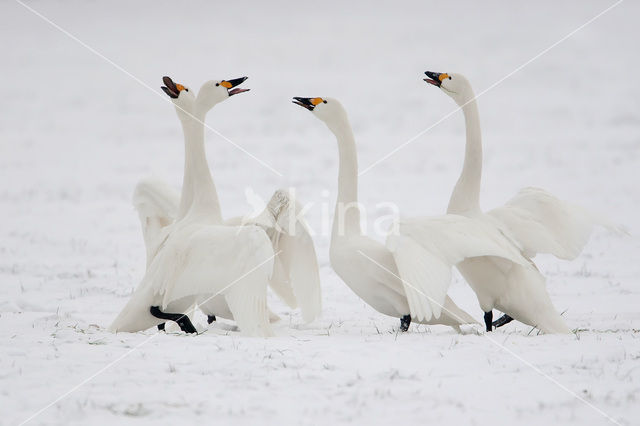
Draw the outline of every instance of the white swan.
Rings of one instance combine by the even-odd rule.
[[[199,184],[210,195],[205,207],[215,223],[222,223],[220,206],[214,184],[208,169],[204,148],[204,120],[209,109],[233,95],[248,90],[236,88],[247,77],[238,79],[206,82],[201,88],[196,98],[194,115],[197,120],[186,127],[182,122],[185,133],[185,173],[182,197],[178,197],[177,192],[160,181],[149,179],[141,181],[134,192],[133,203],[139,214],[148,255],[148,265],[152,259],[159,230],[187,212],[193,196],[195,177],[194,170],[206,170]],[[300,307],[304,321],[309,322],[318,317],[321,311],[321,293],[318,267],[313,242],[302,218],[298,217],[302,206],[286,191],[277,189],[261,215],[254,219],[233,218],[223,223],[227,225],[258,224],[266,229],[276,253],[274,272],[270,281],[271,288],[293,309]],[[224,297],[218,296],[201,303],[199,307],[208,317],[210,323],[218,316],[223,318],[234,319]],[[167,86],[176,85],[166,76],[164,81]],[[271,322],[279,319],[276,314],[269,312]]]
[[[311,111],[315,116],[325,123],[337,139],[339,151],[338,193],[330,246],[330,259],[332,267],[347,285],[362,299],[379,312],[401,319],[401,330],[406,331],[412,321],[427,324],[442,324],[451,326],[458,330],[461,324],[477,323],[472,317],[456,305],[446,294],[450,271],[454,263],[470,254],[478,255],[477,250],[460,248],[467,245],[466,237],[477,235],[467,218],[456,216],[447,216],[429,221],[420,221],[419,226],[430,226],[434,228],[431,233],[443,242],[459,233],[455,242],[448,243],[448,252],[439,249],[438,244],[430,248],[416,247],[408,237],[390,235],[387,247],[363,235],[360,225],[360,213],[357,202],[357,157],[355,141],[345,110],[337,100],[330,98],[304,98],[296,97],[293,102]],[[447,282],[434,287],[445,288],[444,293],[433,298],[440,299],[434,308],[437,312],[433,313],[431,295],[414,286],[403,274],[403,265],[413,265],[416,253],[418,262],[427,263],[426,273],[431,275],[426,279]],[[494,253],[501,254],[505,250],[482,247],[481,254]]]
[[[273,268],[275,256],[271,242],[264,229],[256,225],[234,226],[222,225],[217,196],[204,154],[204,133],[202,121],[207,110],[206,103],[198,102],[189,89],[176,84],[166,77],[164,90],[172,99],[184,128],[186,149],[185,166],[185,178],[178,216],[172,224],[161,229],[154,241],[152,250],[148,250],[150,261],[145,276],[125,307],[110,327],[114,331],[138,331],[154,326],[168,319],[178,322],[183,330],[190,332],[196,331],[183,313],[195,303],[204,304],[221,294],[242,332],[249,335],[272,336],[266,302],[266,290]],[[225,91],[227,97],[233,94],[223,82],[216,82],[219,91]]]
[[[466,128],[466,145],[463,169],[452,193],[447,212],[468,217],[477,221],[478,226],[492,227],[511,238],[511,245],[519,250],[529,260],[538,253],[550,253],[562,259],[573,259],[581,252],[596,224],[615,229],[612,225],[576,206],[560,200],[542,189],[526,188],[522,190],[504,206],[485,213],[480,210],[479,198],[482,167],[482,148],[479,115],[474,93],[468,80],[460,74],[439,73],[426,71],[426,82],[439,88],[453,99],[463,110]],[[545,279],[532,262],[530,267],[504,259],[488,256],[465,260],[456,266],[475,292],[485,316],[486,331],[491,331],[492,326],[501,326],[514,319],[538,328],[545,333],[569,333],[570,329],[554,307],[545,287]],[[496,308],[507,314],[496,322],[492,321],[492,308]]]

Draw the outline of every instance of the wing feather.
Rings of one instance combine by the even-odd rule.
[[[280,234],[274,247],[275,252],[278,253],[285,276],[288,275],[290,285],[305,322],[311,322],[321,314],[321,289],[316,252],[310,235],[304,225],[297,222],[295,234],[284,233]]]
[[[256,287],[255,282],[248,286],[250,290],[248,292],[244,285],[232,286],[224,296],[236,322],[242,333],[249,336],[268,337],[272,336],[273,334],[269,321],[269,311],[267,307],[266,292],[266,282],[264,289]]]
[[[307,225],[303,217],[303,208],[295,199],[294,193],[282,189],[275,191],[264,211],[253,219],[243,219],[243,223],[254,223],[261,226],[267,230],[277,257],[274,273],[269,284],[276,294],[292,308],[300,307],[304,322],[311,322],[321,314],[321,290],[317,258],[312,238]]]
[[[394,256],[404,286],[412,316],[420,320],[427,320],[440,317],[446,297],[447,290],[451,280],[451,267],[468,257],[489,256],[501,257],[526,266],[530,266],[530,261],[521,255],[519,247],[515,246],[501,231],[485,222],[456,215],[446,215],[438,217],[417,218],[400,221],[396,226],[397,233],[391,233],[387,239],[387,246]]]
[[[136,186],[133,195],[132,202],[139,215],[143,237],[147,252],[147,263],[149,264],[157,248],[158,240],[162,230],[169,225],[173,223],[176,217],[180,196],[176,190],[158,179],[148,178],[140,181]]]
[[[525,255],[532,258],[538,253],[549,253],[559,258],[568,260],[575,259],[580,253],[588,241],[595,225],[600,225],[614,232],[624,233],[625,231],[588,211],[583,208],[561,200],[541,188],[528,187],[523,189],[503,206],[488,212],[489,216],[495,219],[505,226],[523,248]]]
[[[321,314],[321,289],[317,257],[309,228],[303,217],[303,208],[291,191],[279,190],[273,194],[270,206],[274,201],[279,204],[280,208],[272,209],[276,212],[275,219],[276,225],[274,229],[276,244],[274,248],[281,258],[284,271],[288,273],[289,281],[305,322],[311,322]]]
[[[190,296],[201,297],[225,294],[232,288],[240,287],[249,290],[250,286],[264,286],[265,298],[267,284],[273,269],[273,250],[270,242],[263,229],[254,226],[232,227],[223,225],[217,226],[205,226],[194,225],[174,230],[153,260],[140,286],[152,288],[153,293],[162,297],[162,305],[165,306],[175,300]]]

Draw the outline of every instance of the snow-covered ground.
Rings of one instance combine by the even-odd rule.
[[[362,170],[454,109],[453,101],[421,80],[425,70],[465,73],[479,93],[611,5],[612,1],[535,2],[287,2],[229,3],[31,1],[27,4],[87,45],[80,44],[15,1],[0,4],[2,42],[0,120],[0,424],[44,424],[338,424],[352,422],[371,424],[607,424],[611,418],[626,426],[640,422],[640,226],[640,105],[638,3],[626,0],[480,97],[485,150],[482,204],[486,209],[501,204],[523,186],[537,185],[596,210],[627,226],[633,235],[625,239],[598,231],[578,259],[567,263],[547,256],[537,259],[556,305],[577,333],[570,336],[540,336],[515,322],[489,335],[468,331],[462,336],[445,327],[412,326],[409,333],[397,334],[398,319],[386,317],[366,306],[335,276],[328,263],[328,237],[321,232],[323,209],[332,209],[336,186],[337,151],[333,137],[321,122],[290,102],[292,96],[334,96],[347,107],[356,134]],[[201,335],[143,333],[115,335],[105,331],[144,273],[144,247],[130,197],[137,180],[151,174],[180,186],[184,150],[179,123],[159,87],[165,74],[196,89],[204,80],[250,76],[245,85],[253,90],[220,105],[211,113],[207,123],[277,171],[279,175],[209,131],[207,151],[226,217],[249,212],[243,191],[248,187],[267,199],[276,187],[296,186],[300,200],[316,202],[308,215],[320,260],[324,306],[322,319],[304,326],[298,314],[272,300],[282,318],[276,339],[245,338],[218,325]],[[462,163],[464,132],[461,112],[455,114],[361,176],[359,194],[371,221],[389,211],[374,209],[378,202],[395,202],[404,216],[442,213]],[[458,277],[450,290],[458,304],[482,319],[474,294]]]

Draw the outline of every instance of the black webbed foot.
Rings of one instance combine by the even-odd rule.
[[[513,318],[506,314],[504,314],[504,315],[495,321],[493,321],[492,325],[496,328],[503,326],[507,324],[512,321],[513,321]]]
[[[162,319],[169,320],[176,322],[185,333],[197,333],[197,331],[186,314],[166,313],[161,311],[158,306],[150,306],[150,312],[154,317]]]
[[[404,316],[400,318],[400,330],[403,332],[409,331],[408,330],[411,323],[411,316],[409,315],[404,315]]]
[[[492,322],[493,314],[492,310],[484,313],[484,319],[487,333],[492,331]]]
[[[186,314],[184,314],[181,318],[176,321],[177,323],[180,327],[183,332],[191,334],[197,333],[197,331]]]
[[[216,321],[216,317],[213,315],[209,315],[208,314],[207,319],[208,324],[212,324],[211,323]]]
[[[160,331],[165,331],[165,323],[162,323],[157,325],[157,329]]]

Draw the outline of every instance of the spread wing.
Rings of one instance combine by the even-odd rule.
[[[544,190],[537,188],[530,187],[523,189],[503,206],[486,213],[501,223],[521,245],[526,256],[533,257],[538,253],[549,253],[559,258],[569,260],[576,258],[587,243],[596,224],[618,233],[624,233],[624,230],[595,215],[580,207],[561,200]]]
[[[303,208],[295,199],[291,192],[284,190],[276,190],[264,211],[255,218],[244,219],[244,223],[254,223],[266,229],[272,243],[274,252],[277,254],[274,272],[269,284],[276,294],[292,308],[300,307],[304,322],[311,322],[321,314],[321,292],[318,263],[313,241],[307,225],[302,217]]]
[[[405,290],[412,316],[420,320],[428,320],[440,317],[451,277],[451,269],[454,265],[467,258],[482,256],[498,256],[523,265],[530,265],[530,261],[521,255],[519,247],[515,246],[502,232],[487,222],[455,215],[447,215],[439,217],[419,218],[400,221],[396,226],[395,231],[387,239],[387,247],[393,252]]]
[[[288,284],[295,297],[295,301],[300,308],[305,322],[311,322],[319,316],[321,311],[321,292],[318,263],[314,246],[309,232],[302,224],[297,223],[295,233],[276,232],[273,238],[273,243],[274,250],[278,255],[281,268],[281,277],[280,282],[283,286]]]
[[[141,284],[142,288],[151,288],[153,294],[160,299],[163,307],[174,301],[193,296],[201,303],[219,294],[224,295],[235,319],[243,332],[253,335],[270,335],[270,331],[266,301],[266,288],[273,269],[274,252],[271,243],[263,229],[255,226],[232,227],[224,225],[216,226],[205,226],[194,225],[174,230],[153,259]]]
[[[163,182],[156,179],[148,178],[140,181],[136,186],[133,196],[133,204],[138,213],[147,252],[147,263],[150,263],[162,229],[174,222],[179,204],[180,195],[176,190]]]

